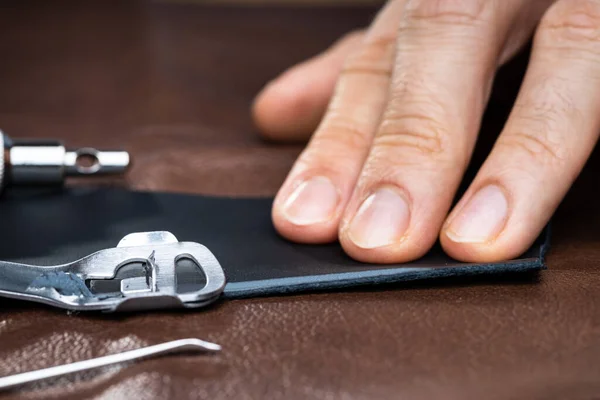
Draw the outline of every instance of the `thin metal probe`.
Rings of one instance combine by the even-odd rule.
[[[217,352],[221,350],[220,345],[195,338],[188,338],[163,343],[119,353],[77,362],[52,367],[8,376],[0,378],[0,390],[4,390],[25,384],[51,378],[62,376],[68,374],[90,370],[114,364],[137,360],[148,357],[184,351],[202,351]]]

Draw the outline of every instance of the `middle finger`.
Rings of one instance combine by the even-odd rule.
[[[523,4],[523,0],[470,0],[460,1],[414,0],[407,3],[398,35],[396,57],[388,103],[368,157],[353,195],[346,210],[340,229],[340,240],[344,248],[354,259],[370,262],[402,262],[419,257],[427,251],[435,241],[470,158],[499,57],[512,20]]]

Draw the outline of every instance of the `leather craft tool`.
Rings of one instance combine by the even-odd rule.
[[[204,245],[188,242],[180,242],[170,232],[145,232],[130,234],[123,238],[115,248],[102,250],[74,262],[56,266],[36,266],[6,262],[0,262],[0,295],[7,297],[39,302],[66,309],[78,311],[100,310],[109,312],[116,311],[136,311],[148,309],[186,307],[195,308],[215,302],[225,287],[225,275],[216,258]],[[206,277],[206,285],[197,291],[178,293],[175,265],[182,258],[190,259],[203,270]],[[120,279],[117,291],[99,293],[94,290],[99,281],[113,280],[120,268],[135,263],[141,263],[141,275]]]
[[[129,153],[125,151],[102,151],[91,148],[82,148],[75,150],[67,150],[61,142],[53,140],[13,140],[1,131],[0,132],[0,155],[0,190],[6,186],[19,185],[59,185],[63,183],[66,177],[75,176],[91,176],[113,174],[120,174],[126,171],[130,163]]]
[[[115,364],[120,363],[138,360],[145,358],[177,352],[192,351],[200,351],[217,352],[221,350],[221,346],[217,344],[194,338],[189,338],[172,341],[119,353],[77,362],[52,367],[8,376],[0,377],[0,390],[10,389],[25,384],[78,372],[91,370]]]

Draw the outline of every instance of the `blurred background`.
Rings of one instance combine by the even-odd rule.
[[[357,5],[374,5],[385,3],[381,0],[155,0],[156,2],[179,3],[201,3],[224,4],[245,4],[249,5],[256,4],[288,4],[296,6],[301,5],[313,6],[318,5],[350,5],[348,6]]]

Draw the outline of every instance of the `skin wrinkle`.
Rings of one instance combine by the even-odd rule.
[[[370,75],[379,76],[383,77],[388,78],[392,76],[392,72],[390,68],[380,68],[358,67],[346,67],[341,71],[340,76],[349,75]]]
[[[320,125],[332,130],[334,135],[336,130],[342,132],[347,129],[349,134],[362,135],[355,137],[356,144],[370,145],[373,132],[369,128],[371,116],[364,111],[361,113],[361,107],[352,105],[346,103],[343,108],[341,102],[333,101],[326,116]],[[345,111],[351,105],[356,111],[349,117]],[[330,132],[324,130],[323,135],[315,135],[313,138],[314,141],[318,136],[330,136]],[[379,105],[385,105],[382,100]]]
[[[358,104],[349,104],[348,102],[341,104],[343,102],[333,101],[326,116],[322,121],[318,129],[321,131],[321,135],[313,135],[313,141],[316,136],[329,135],[328,130],[330,127],[334,130],[338,129],[342,131],[345,129],[353,130],[351,133],[363,133],[370,139],[372,133],[370,128],[371,122],[371,117],[366,110]],[[350,106],[354,111],[351,116],[348,114],[347,110]],[[370,144],[370,140],[368,143],[363,142],[364,138],[358,138],[364,144]],[[379,102],[382,106],[385,102]]]
[[[375,173],[361,172],[367,179],[366,188],[381,186],[379,178],[386,170],[398,168],[399,163],[405,166],[412,161],[415,166],[422,163],[436,165],[444,164],[455,166],[453,170],[445,174],[443,168],[436,168],[429,177],[417,168],[410,168],[405,172],[413,180],[409,183],[405,177],[390,183],[403,187],[408,193],[415,194],[417,201],[413,210],[414,215],[408,228],[409,236],[401,242],[397,242],[391,252],[401,248],[412,249],[406,254],[413,254],[415,248],[433,244],[436,235],[434,231],[449,208],[452,195],[457,188],[461,172],[451,160],[455,158],[464,159],[463,155],[450,151],[454,146],[442,146],[451,141],[450,130],[455,131],[455,126],[464,126],[465,122],[451,123],[455,120],[464,121],[471,113],[467,111],[468,98],[453,102],[456,93],[460,93],[462,84],[458,76],[455,83],[449,72],[441,69],[442,63],[450,64],[449,71],[464,71],[464,76],[468,75],[467,71],[474,71],[475,79],[484,74],[487,68],[478,73],[476,61],[491,51],[475,51],[481,46],[467,46],[472,40],[465,43],[465,38],[473,38],[481,43],[489,33],[483,34],[476,23],[468,27],[447,25],[445,30],[427,29],[430,25],[412,21],[409,16],[404,19],[399,32],[399,45],[390,99],[384,115],[384,120],[375,139],[367,165],[375,165]],[[419,105],[419,98],[425,98],[423,118],[437,120],[433,127],[423,124],[423,119],[409,120],[393,119],[391,129],[386,124],[395,108],[410,113],[414,97]],[[423,180],[430,179],[434,187],[429,191],[424,191],[423,183],[414,181],[414,176],[420,176]],[[370,261],[378,259],[352,250],[351,255],[363,261]],[[431,102],[436,102],[441,110],[439,116],[433,117],[429,106]],[[421,237],[424,242],[416,243],[414,232],[417,228],[426,230]],[[440,192],[439,182],[445,180],[449,185],[449,191]],[[465,143],[466,139],[460,130],[462,136],[452,137],[453,142]],[[476,86],[463,89],[469,96],[476,91]],[[424,57],[429,54],[436,59],[437,65]],[[348,243],[342,240],[343,247],[349,252]],[[431,140],[422,141],[422,137],[435,139],[432,147]],[[425,215],[423,207],[428,207],[430,211]],[[381,257],[385,257],[386,251],[381,251]],[[427,134],[428,129],[433,130],[433,134]],[[399,102],[398,106],[394,108],[394,102]],[[381,155],[376,157],[376,151]],[[415,152],[410,149],[420,150]]]
[[[577,49],[577,56],[573,58],[573,53],[574,47],[571,45],[562,45],[548,40],[540,41],[541,43],[536,46],[537,50],[547,53],[548,55],[554,52],[560,53],[562,59],[567,58],[572,63],[592,63],[600,65],[599,55],[600,51],[597,49],[592,49],[584,47]],[[590,76],[590,78],[595,78],[600,80],[600,76]]]
[[[423,82],[424,86],[417,84],[418,80],[412,80],[407,77],[402,80],[401,89],[398,90],[399,94],[391,101],[374,143],[379,145],[390,146],[403,144],[421,151],[423,155],[429,156],[436,161],[442,161],[442,159],[455,157],[464,160],[457,165],[465,164],[468,159],[468,154],[460,144],[467,141],[456,140],[456,135],[450,133],[450,129],[454,132],[467,132],[466,127],[462,125],[460,120],[453,121],[453,117],[448,111],[448,107],[438,101],[433,99],[433,88],[428,88],[428,84]],[[405,97],[410,98],[411,102],[399,102],[397,106],[392,105],[397,101]],[[450,98],[450,94],[439,98]],[[408,89],[416,87],[418,89]],[[432,93],[428,95],[422,93]]]
[[[362,73],[367,74],[381,75],[387,77],[392,76],[392,66],[388,63],[381,61],[392,57],[395,51],[396,43],[396,36],[382,36],[374,38],[370,38],[367,36],[364,40],[361,50],[350,56],[342,68],[340,76],[345,75]]]
[[[384,170],[377,168],[378,163],[389,161],[390,152],[381,152],[374,150],[372,154],[373,163],[367,163],[364,168],[364,173],[359,180],[356,186],[364,194],[368,187],[367,183],[374,177],[381,186],[385,184],[392,185],[395,181],[398,186],[404,186],[398,183],[408,179],[405,173],[405,167],[417,166],[420,170],[423,177],[433,175],[440,171],[449,172],[453,171],[456,167],[453,163],[440,164],[432,163],[419,163],[405,162],[401,161],[394,163],[392,167]],[[436,183],[424,180],[421,187],[423,192],[432,192],[439,187]],[[449,187],[452,186],[448,181],[443,183]]]
[[[459,106],[461,102],[447,104],[440,99],[453,99],[457,93],[435,85],[426,78],[428,74],[427,68],[432,68],[432,74],[437,73],[436,66],[421,65],[413,63],[412,65],[407,61],[410,57],[412,51],[418,52],[418,47],[413,50],[401,52],[399,57],[401,61],[397,62],[396,71],[392,85],[393,94],[388,109],[388,113],[401,113],[409,106],[415,104],[419,106],[422,114],[441,116],[440,121],[451,121],[455,126],[459,126],[463,123],[455,117],[458,113],[449,112],[448,108]],[[451,57],[452,64],[457,67],[462,66],[473,71],[489,82],[491,75],[490,70],[470,61],[471,57],[476,60],[475,54],[480,51],[473,51],[469,57]],[[484,92],[479,98],[464,101],[464,105],[472,109],[475,104],[477,110],[483,109]],[[406,99],[410,99],[411,104],[406,104]]]
[[[386,159],[394,158],[394,162],[390,164],[406,166],[415,165],[419,165],[425,160],[430,160],[435,157],[437,164],[437,154],[444,154],[444,152],[438,151],[434,144],[433,147],[419,136],[415,135],[398,134],[394,136],[379,137],[375,139],[374,146],[377,146],[377,151],[381,153],[391,153],[397,157],[389,157],[381,158]],[[403,156],[407,154],[411,154],[411,158]],[[371,153],[371,158],[375,153],[375,149]],[[375,168],[386,169],[389,167],[384,168],[378,166]]]
[[[502,140],[498,142],[499,145],[508,147],[510,151],[520,149],[529,154],[533,160],[542,164],[549,163],[555,163],[561,165],[566,158],[559,154],[560,147],[554,148],[543,140],[533,134],[520,131],[513,131],[508,135],[506,135]]]
[[[356,94],[356,91],[349,85],[338,83],[336,89],[328,107],[327,112],[314,133],[323,131],[327,124],[334,120],[339,118],[350,119],[346,111],[348,107],[352,107],[354,109],[360,109],[360,100],[357,99],[345,100],[350,94]],[[368,122],[368,113],[364,111],[363,112],[358,119],[359,124]]]
[[[453,126],[459,126],[459,121],[449,112],[451,108],[443,99],[448,99],[453,97],[451,92],[440,93],[440,90],[432,86],[431,82],[413,77],[416,72],[405,72],[396,76],[393,83],[394,87],[392,98],[388,101],[388,107],[384,115],[379,134],[384,136],[390,131],[392,132],[397,131],[396,126],[400,125],[404,116],[418,115],[420,120],[440,131],[449,124]],[[418,70],[411,68],[414,71]]]
[[[343,147],[347,145],[347,141],[341,142],[332,137],[321,137],[315,140],[315,145],[314,149],[307,149],[298,157],[298,168],[315,171],[319,175],[333,173],[337,176],[344,176],[348,171],[343,167],[357,156],[350,151],[348,151]],[[319,150],[320,146],[327,142],[335,144],[338,150],[327,153]],[[321,174],[317,171],[323,171]],[[366,158],[366,151],[364,156]]]
[[[463,25],[470,26],[475,24],[490,23],[490,19],[493,14],[490,4],[494,7],[497,0],[409,0],[406,5],[405,12],[407,17],[414,21],[420,21],[437,25],[449,24],[454,26],[459,25]]]
[[[537,30],[528,70],[515,105],[499,139],[465,195],[466,199],[488,182],[496,182],[514,197],[504,229],[480,247],[469,243],[452,244],[440,233],[444,249],[452,256],[464,261],[493,261],[517,255],[522,246],[532,241],[566,192],[598,139],[600,96],[593,88],[600,79],[600,0],[409,0],[404,5],[402,17],[398,19],[395,36],[386,36],[379,51],[388,55],[392,44],[396,39],[395,60],[390,65],[377,63],[378,52],[372,48],[360,50],[375,58],[367,66],[348,60],[343,77],[352,76],[388,79],[392,70],[389,89],[375,136],[364,145],[362,135],[370,134],[356,128],[350,115],[347,136],[359,136],[359,140],[349,139],[368,148],[363,152],[353,147],[354,154],[368,154],[366,160],[356,158],[351,161],[353,172],[357,161],[363,162],[361,173],[355,182],[354,193],[348,198],[342,222],[351,219],[367,194],[384,184],[398,187],[411,197],[411,222],[407,232],[414,236],[381,251],[359,252],[340,234],[341,245],[353,257],[361,261],[389,261],[411,259],[411,251],[425,244],[413,242],[417,238],[428,241],[435,230],[440,210],[446,208],[470,159],[497,67],[506,61],[523,46],[533,31]],[[324,154],[331,154],[347,139],[343,133],[336,133],[334,137],[316,144]],[[337,93],[335,101],[341,103],[363,98],[364,88],[362,93]],[[531,199],[531,185],[538,187],[544,183],[550,184],[543,197]],[[350,109],[329,110],[343,121]],[[400,7],[401,2],[391,0],[390,4]],[[345,184],[349,183],[348,176],[342,178]],[[367,108],[356,108],[368,114]]]
[[[559,40],[563,39],[575,42],[583,42],[587,41],[596,42],[600,39],[600,2],[587,0],[570,0],[570,3],[557,2],[553,7],[551,7],[543,19],[539,29],[540,32],[545,32]]]
[[[336,118],[328,123],[328,134],[312,138],[312,142],[315,152],[319,147],[335,144],[336,150],[335,154],[348,153],[353,153],[354,150],[362,150],[371,143],[370,137],[371,137],[370,133],[365,129],[358,127],[358,124],[353,124],[350,122],[343,122],[341,118]],[[334,154],[328,153],[327,158]],[[345,149],[350,151],[342,151]]]
[[[567,132],[569,127],[563,126],[563,115],[571,115],[571,121],[583,120],[583,116],[577,108],[574,101],[565,94],[565,89],[569,83],[567,78],[557,80],[565,85],[561,88],[557,87],[556,77],[546,77],[540,79],[538,84],[530,88],[528,97],[522,96],[513,108],[514,117],[511,123],[507,128],[506,133],[499,138],[498,145],[519,148],[530,154],[532,159],[543,164],[547,163],[556,164],[555,169],[561,168],[570,157],[570,148],[564,145],[568,138],[559,132]],[[542,99],[541,103],[535,99]]]
[[[388,147],[392,150],[399,151],[403,148],[410,147],[420,151],[423,155],[436,159],[446,153],[442,138],[450,136],[446,132],[441,129],[437,123],[428,120],[426,125],[424,119],[403,116],[398,119],[387,117],[381,127],[378,135],[374,140],[374,146],[381,147]],[[417,124],[409,124],[417,120]]]

